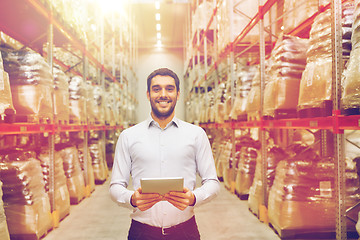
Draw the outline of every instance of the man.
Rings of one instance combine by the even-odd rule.
[[[113,200],[120,205],[133,209],[131,216],[132,221],[127,239],[156,240],[162,239],[197,240],[201,238],[194,217],[194,207],[208,201],[217,195],[219,188],[219,182],[217,178],[214,162],[209,141],[204,131],[200,127],[187,123],[176,118],[174,111],[180,93],[178,76],[172,71],[166,68],[161,68],[151,73],[147,79],[147,94],[151,107],[151,113],[148,119],[122,132],[117,143],[110,187],[110,193]],[[152,177],[184,177],[184,187],[183,192],[170,192],[164,195],[150,193],[146,194],[141,192],[140,179]],[[195,189],[197,172],[202,179],[202,186]],[[131,174],[135,191],[127,190]]]

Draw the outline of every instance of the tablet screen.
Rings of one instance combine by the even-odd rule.
[[[141,187],[143,193],[158,193],[162,195],[171,191],[178,191],[182,192],[183,190],[184,178],[182,177],[176,177],[174,178],[144,178],[140,179]]]

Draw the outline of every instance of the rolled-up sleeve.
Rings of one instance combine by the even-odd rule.
[[[198,142],[197,147],[196,156],[197,170],[202,180],[202,186],[194,190],[193,192],[196,198],[196,202],[195,206],[197,206],[207,202],[214,198],[219,193],[220,187],[219,181],[217,177],[214,159],[211,149],[210,143],[206,134],[204,130],[201,128],[197,141]]]
[[[116,145],[114,161],[112,172],[112,176],[111,179],[109,192],[112,200],[118,204],[129,209],[133,209],[133,208],[130,202],[131,197],[134,191],[127,189],[129,183],[131,168],[131,158],[128,149],[128,143],[126,135],[126,130],[121,133]]]

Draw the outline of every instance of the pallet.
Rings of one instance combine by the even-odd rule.
[[[274,119],[282,119],[297,118],[297,110],[295,109],[275,109],[274,114]]]
[[[296,112],[298,112],[298,117],[301,118],[305,118],[324,117],[331,116],[332,114],[332,101],[330,100],[326,100],[322,102],[319,107],[308,108],[300,109]]]
[[[5,109],[4,113],[1,115],[0,116],[1,116],[0,121],[2,123],[14,123],[15,121],[15,117],[14,119],[15,113],[14,109],[8,108],[9,109]]]
[[[257,112],[253,113],[248,113],[247,116],[247,120],[250,121],[260,121],[261,119],[261,117],[259,113]]]
[[[80,203],[84,198],[85,197],[79,198],[81,199],[78,198],[70,197],[70,204],[72,205],[76,205]]]
[[[52,229],[52,228],[48,230],[45,233],[40,236],[39,235],[34,233],[32,234],[10,234],[10,239],[13,240],[40,240],[40,239],[45,237]]]
[[[68,125],[69,123],[69,121],[65,119],[60,119],[55,117],[54,122],[55,124],[62,125]]]
[[[70,119],[69,122],[71,124],[78,125],[82,125],[86,124],[86,121],[81,121],[78,119]]]
[[[240,200],[248,200],[249,196],[249,194],[243,194],[237,193],[239,192],[235,190],[235,194],[237,195]]]
[[[247,121],[248,117],[246,113],[238,116],[237,117],[237,121]]]
[[[341,114],[348,116],[351,115],[360,115],[360,106],[359,108],[355,108],[356,107],[352,108],[344,109],[341,110]]]
[[[335,229],[280,229],[280,228],[269,223],[269,225],[281,239],[302,239],[313,240],[328,239],[326,240],[332,239],[336,239],[336,234]],[[347,234],[347,238],[350,239],[358,239],[359,237],[358,233],[353,231],[348,231]]]
[[[21,115],[15,114],[11,116],[9,114],[9,118],[11,118],[11,123],[28,123],[45,124],[51,124],[53,121],[53,119],[49,117],[43,117],[35,115]]]

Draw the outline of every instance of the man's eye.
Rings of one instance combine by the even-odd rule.
[[[167,91],[173,91],[175,89],[173,88],[167,88]]]

